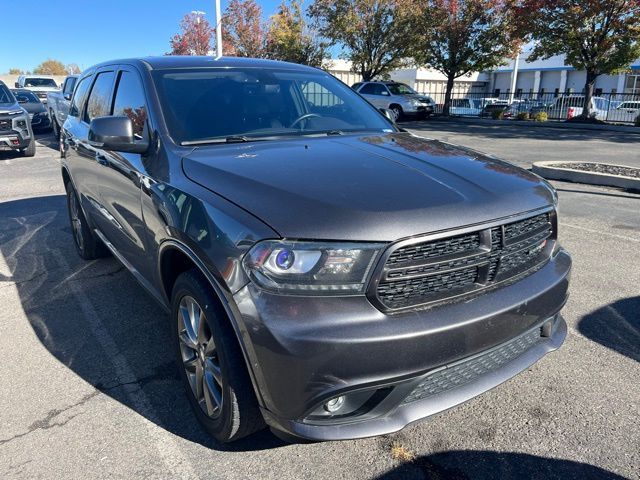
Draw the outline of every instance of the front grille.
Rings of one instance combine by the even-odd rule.
[[[463,386],[482,376],[497,370],[520,356],[543,339],[540,328],[537,328],[493,349],[471,358],[435,371],[424,378],[404,400],[403,404],[414,402]]]
[[[512,278],[518,278],[549,258],[552,246],[546,241],[554,236],[551,213],[543,213],[521,220],[435,240],[413,241],[409,244],[400,243],[399,247],[392,249],[379,273],[375,295],[384,310],[395,310],[428,305],[462,295],[470,295]]]
[[[3,119],[1,120],[0,121],[0,131],[8,131],[12,129],[12,122],[9,118],[9,120],[5,120]]]

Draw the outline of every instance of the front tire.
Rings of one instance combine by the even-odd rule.
[[[403,112],[402,108],[398,105],[393,104],[395,105],[391,105],[389,109],[390,109],[393,114],[394,117],[396,122],[400,120],[403,116]]]
[[[21,152],[23,157],[34,157],[36,153],[36,144],[35,139],[32,134],[29,145],[24,149]]]
[[[176,280],[172,294],[172,327],[179,371],[189,400],[196,416],[205,429],[219,441],[224,443],[234,441],[251,434],[263,428],[264,424],[241,350],[234,332],[225,313],[203,275],[194,269],[181,274]]]
[[[51,127],[54,135],[57,140],[61,139],[60,138],[60,128],[56,119],[52,111],[50,115],[51,121]]]
[[[90,260],[102,257],[107,255],[108,251],[104,244],[91,230],[80,206],[77,194],[70,181],[66,183],[68,211],[76,250],[80,257],[86,260]]]

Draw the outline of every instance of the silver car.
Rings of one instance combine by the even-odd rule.
[[[383,108],[391,111],[396,121],[406,116],[427,117],[433,114],[435,110],[435,102],[431,97],[420,94],[406,84],[390,81],[373,81],[369,82],[358,82],[351,87],[377,108]]]

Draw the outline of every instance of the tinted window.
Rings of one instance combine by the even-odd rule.
[[[63,93],[66,94],[70,94],[72,93],[77,80],[77,78],[76,77],[72,77],[68,79],[64,85],[64,89]]]
[[[93,86],[90,93],[84,115],[83,120],[89,123],[92,119],[98,117],[110,115],[110,100],[114,76],[114,72],[104,72],[99,73]]]
[[[158,71],[152,73],[157,88],[171,136],[178,142],[187,142],[214,138],[224,140],[230,136],[259,137],[294,136],[332,132],[367,131],[393,131],[392,125],[371,106],[340,81],[323,72],[244,68],[208,68]]]
[[[364,94],[375,94],[376,89],[375,84],[372,84],[370,83],[363,86],[359,93]]]
[[[15,103],[15,99],[13,95],[10,91],[4,84],[0,83],[0,103]]]
[[[143,131],[147,116],[147,112],[143,89],[138,76],[131,72],[121,71],[116,92],[113,111],[113,116],[127,116],[132,120],[134,133],[137,137],[142,137]]]
[[[29,103],[40,103],[40,102],[39,98],[29,91],[14,91],[13,93],[18,101],[25,101]]]
[[[43,78],[26,78],[24,81],[24,86],[31,87],[50,87],[57,88],[57,85],[53,79]]]
[[[78,117],[86,98],[88,90],[91,84],[92,76],[83,78],[79,83],[78,86],[75,90],[71,103],[69,114],[71,116]]]
[[[383,95],[387,94],[388,96],[388,92],[386,88],[383,84],[371,84],[374,86],[374,90],[373,94],[378,95]]]
[[[391,84],[387,85],[388,89],[392,92],[391,93],[395,95],[413,94],[417,93],[413,89],[406,85],[401,83],[394,83],[396,84]]]

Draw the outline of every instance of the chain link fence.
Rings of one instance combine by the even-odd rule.
[[[515,94],[504,93],[497,95],[492,92],[471,92],[452,95],[449,115],[457,116],[484,117],[491,118],[496,111],[501,111],[503,118],[516,118],[520,112],[526,112],[532,117],[539,112],[545,112],[549,120],[565,120],[582,114],[585,98],[583,94],[542,92],[535,92]],[[625,94],[613,92],[597,92],[593,97],[591,103],[591,115],[597,119],[608,123],[633,124],[640,113],[640,94]],[[435,114],[441,114],[445,98],[445,93],[432,94],[424,93],[433,99],[436,105]]]

